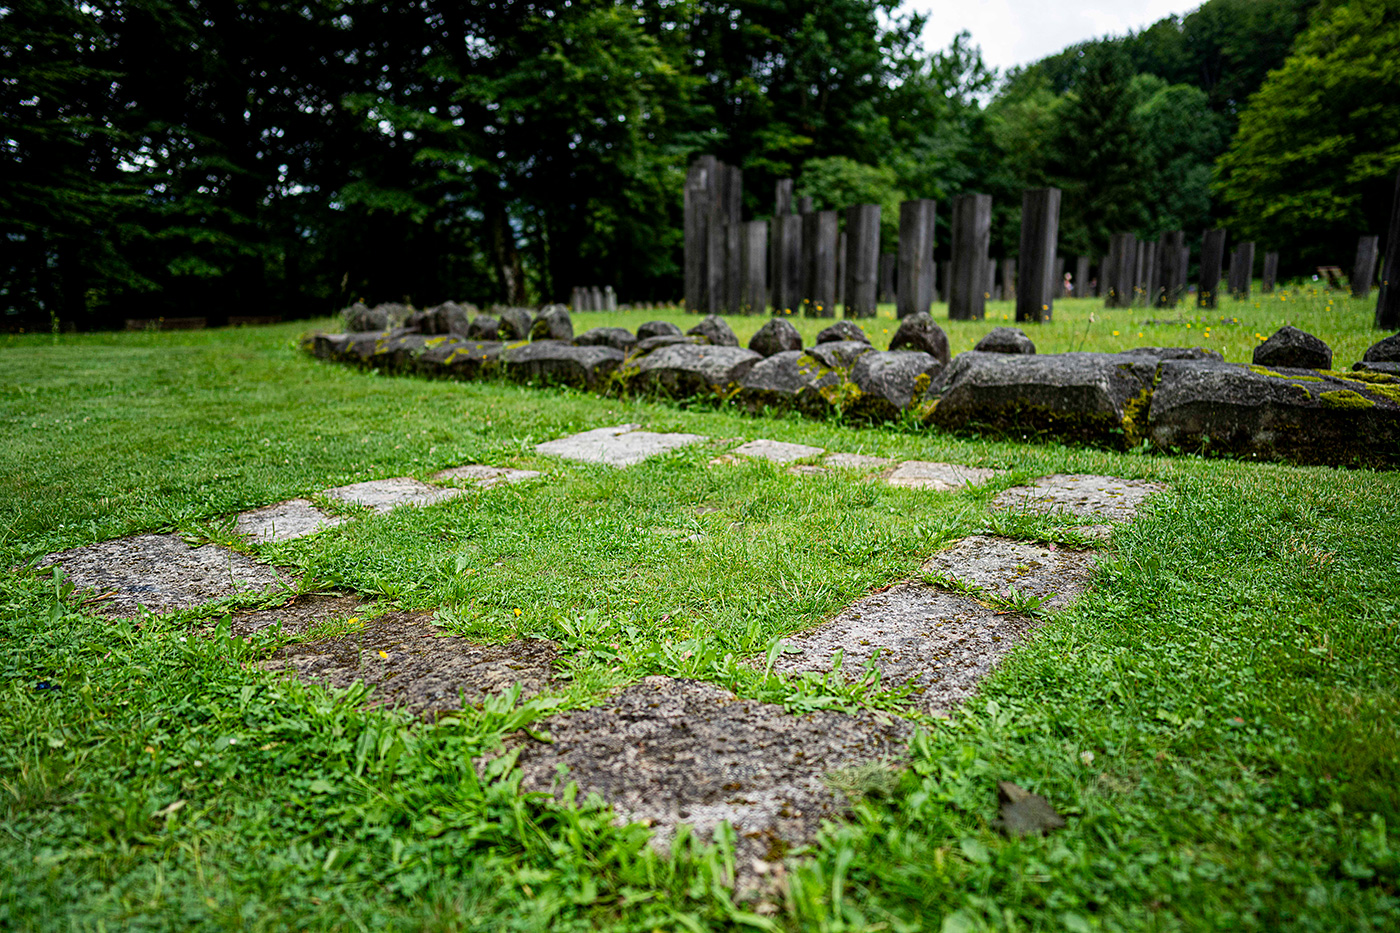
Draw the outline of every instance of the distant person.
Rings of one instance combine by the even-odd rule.
[[[1063,284],[1063,296],[1067,298],[1072,296],[1073,291],[1072,274],[1068,271],[1064,273]]]

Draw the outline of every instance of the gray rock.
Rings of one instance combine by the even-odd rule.
[[[1119,355],[1127,357],[1148,357],[1159,361],[1166,360],[1223,360],[1222,355],[1216,351],[1200,347],[1141,347],[1122,351]]]
[[[328,514],[314,507],[310,501],[298,498],[257,509],[239,513],[235,518],[235,531],[255,543],[294,540],[337,525],[345,521],[343,517]]]
[[[1319,370],[1330,370],[1332,365],[1332,351],[1322,340],[1291,325],[1285,325],[1254,349],[1253,361],[1256,365],[1273,368],[1301,368]]]
[[[427,374],[465,380],[476,379],[496,372],[499,368],[505,344],[501,342],[451,338],[435,343],[435,338],[429,338],[422,353],[417,360],[417,369]]]
[[[1055,545],[976,535],[964,539],[925,562],[921,571],[935,578],[957,582],[1002,598],[1009,598],[1013,593],[1041,599],[1043,610],[1063,609],[1086,588],[1093,572],[1095,557],[1093,552],[1068,549]]]
[[[869,337],[861,327],[849,321],[841,320],[819,332],[816,338],[816,343],[820,344],[844,341],[857,341],[869,343]]]
[[[659,348],[677,345],[709,345],[705,338],[696,336],[668,335],[655,336],[642,339],[628,352],[629,357],[633,359],[639,358]]]
[[[765,357],[771,357],[778,353],[802,349],[803,345],[802,337],[794,326],[787,320],[780,318],[773,318],[761,327],[750,341],[749,348]]]
[[[1036,353],[1035,345],[1021,329],[1012,327],[996,327],[979,341],[973,350],[990,353],[1031,355]]]
[[[885,480],[889,485],[902,488],[921,489],[939,492],[949,492],[958,491],[971,486],[983,484],[1001,472],[990,468],[968,466],[960,464],[932,461],[904,461],[897,466]]]
[[[1065,515],[1086,520],[1119,523],[1132,521],[1143,502],[1153,495],[1166,489],[1164,484],[1148,481],[1089,474],[1055,474],[1037,479],[1030,485],[1013,487],[998,493],[992,501],[992,510],[1023,511],[1048,515]]]
[[[757,363],[743,377],[740,389],[735,398],[736,403],[753,413],[768,408],[780,411],[793,409],[815,417],[830,412],[839,396],[839,388],[846,383],[840,373],[821,363],[800,350],[790,350],[777,353]]]
[[[41,566],[58,565],[79,594],[93,595],[85,604],[94,612],[113,617],[138,616],[143,609],[157,614],[188,609],[241,593],[271,593],[280,589],[289,591],[290,580],[274,568],[216,544],[192,548],[177,536],[148,534],[113,540],[48,555],[41,560]]]
[[[1042,835],[1065,826],[1066,820],[1057,813],[1045,797],[1027,791],[1010,781],[998,781],[998,792],[1000,817],[992,822],[992,826],[1010,837]]]
[[[501,339],[500,328],[500,321],[497,317],[487,314],[480,314],[471,320],[466,335],[467,339],[482,341],[495,341]]]
[[[1366,372],[1395,375],[1400,375],[1400,362],[1378,362],[1363,361],[1353,364],[1353,370],[1357,372]]]
[[[325,490],[324,495],[342,501],[367,507],[381,514],[402,506],[419,507],[434,504],[463,494],[461,489],[446,489],[424,483],[409,477],[398,477],[346,485]]]
[[[950,359],[948,339],[946,334],[928,313],[921,312],[904,317],[889,346],[890,351],[907,349],[927,353],[946,366]]]
[[[342,312],[345,320],[347,331],[354,332],[383,331],[389,328],[389,314],[382,308],[371,309],[362,303],[357,302]]]
[[[531,312],[527,309],[510,307],[499,308],[497,314],[499,319],[498,332],[499,339],[507,342],[529,339],[533,321]]]
[[[1400,462],[1400,383],[1394,376],[1378,373],[1326,374],[1308,368],[1280,369],[1207,361],[1171,361],[1162,363],[1148,414],[1151,441],[1160,449],[1210,453],[1308,464],[1357,465],[1390,468]]]
[[[827,781],[841,771],[892,762],[905,756],[911,726],[899,719],[867,713],[850,714],[828,711],[791,715],[780,705],[736,698],[731,692],[703,682],[652,675],[616,694],[603,705],[551,717],[536,726],[552,738],[548,743],[523,738],[519,761],[525,790],[563,795],[568,782],[577,782],[579,799],[597,793],[625,820],[646,823],[654,830],[653,847],[668,852],[677,825],[688,824],[706,840],[723,821],[735,829],[739,887],[750,887],[755,868],[763,869],[789,848],[811,842],[822,820],[835,818],[845,809]]]
[[[386,314],[388,321],[388,327],[393,328],[402,328],[413,312],[412,307],[402,303],[392,302],[378,304],[373,310]]]
[[[467,311],[455,302],[447,301],[428,310],[428,327],[424,332],[434,334],[451,334],[467,336],[470,325],[470,319]]]
[[[260,665],[266,671],[284,672],[302,680],[344,689],[359,681],[373,688],[372,704],[399,707],[429,720],[461,708],[464,701],[473,706],[520,683],[525,698],[537,693],[552,683],[556,649],[551,642],[528,640],[493,646],[474,644],[463,638],[447,635],[432,625],[430,613],[392,613],[367,621],[362,631],[283,647]]]
[[[547,340],[558,341],[572,341],[574,337],[573,325],[569,313],[563,305],[550,305],[545,308],[533,319],[530,330],[530,340],[535,341]]]
[[[886,351],[871,351],[858,357],[851,368],[848,379],[860,391],[845,409],[854,416],[875,420],[892,420],[921,402],[927,394],[935,376],[942,370],[943,364],[930,354],[911,350]]]
[[[650,321],[640,325],[637,330],[637,337],[639,341],[654,337],[669,336],[682,336],[682,331],[680,327],[673,323],[665,321]]]
[[[432,324],[430,312],[421,310],[409,313],[402,323],[402,329],[421,334],[432,335]]]
[[[739,347],[737,338],[727,323],[719,316],[715,314],[706,316],[701,322],[687,331],[688,335],[704,337],[711,345],[719,347]]]
[[[937,426],[952,430],[988,428],[1018,437],[1042,434],[1069,441],[1102,443],[1121,447],[1135,442],[1144,429],[1139,420],[1153,385],[1158,363],[1153,359],[1096,353],[1074,353],[1043,355],[1019,355],[971,351],[957,355],[943,373],[936,390],[942,393],[930,419]]]
[[[873,352],[873,348],[868,342],[858,341],[833,341],[835,342],[820,343],[806,350],[807,355],[822,365],[831,369],[844,371],[853,366],[861,356]]]
[[[599,463],[621,468],[633,465],[651,457],[707,440],[706,436],[683,433],[659,433],[638,430],[639,424],[625,424],[619,426],[595,429],[536,445],[536,453],[591,463]]]
[[[745,443],[734,449],[730,454],[746,457],[766,460],[776,463],[789,463],[818,456],[825,452],[824,448],[765,439],[757,439]]]
[[[638,340],[631,332],[624,328],[614,327],[600,327],[588,330],[574,338],[574,343],[579,346],[606,346],[626,352],[636,347]]]
[[[679,344],[658,349],[643,357],[637,365],[631,383],[638,391],[680,398],[709,394],[729,397],[737,392],[745,375],[762,357],[755,352],[735,346],[715,346]]]
[[[302,348],[308,350],[319,359],[335,361],[343,359],[353,337],[349,334],[326,334],[322,332],[318,332],[302,339]]]
[[[539,471],[524,470],[476,464],[468,464],[439,471],[430,478],[436,483],[459,483],[485,489],[501,485],[512,485],[538,478],[543,474]]]
[[[415,368],[427,345],[428,337],[401,328],[377,333],[352,333],[345,347],[345,359],[367,366],[387,371],[395,371]]]
[[[578,346],[558,340],[540,340],[527,345],[507,347],[500,357],[508,375],[518,381],[537,381],[549,384],[559,384],[590,389],[600,388],[620,365],[626,355],[621,351],[607,346]]]
[[[1400,363],[1400,332],[1381,340],[1369,347],[1363,356],[1363,361],[1370,363]]]

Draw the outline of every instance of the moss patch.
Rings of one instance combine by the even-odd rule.
[[[1320,393],[1319,398],[1325,407],[1343,409],[1364,409],[1374,407],[1376,403],[1356,392],[1348,389],[1342,389]]]

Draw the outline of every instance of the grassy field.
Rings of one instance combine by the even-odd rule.
[[[231,331],[0,337],[0,591],[0,929],[657,930],[1389,930],[1400,920],[1400,601],[1400,478],[1393,474],[1166,457],[739,414],[512,386],[395,379],[318,362],[296,351],[296,337],[315,322]],[[890,707],[887,694],[768,679],[736,662],[828,617],[861,594],[911,575],[936,548],[976,531],[1075,543],[1072,523],[987,511],[996,490],[1052,471],[1105,473],[1170,483],[1136,523],[1117,530],[1089,592],[1020,647],[953,720],[921,720],[908,768],[894,783],[877,783],[797,862],[775,913],[728,896],[724,847],[682,843],[665,859],[649,852],[644,828],[613,826],[606,810],[521,797],[510,770],[477,775],[471,760],[552,707],[594,705],[612,688],[653,672],[700,678],[792,709]],[[141,531],[178,530],[190,540],[230,542],[230,513],[362,479],[427,474],[466,461],[544,469],[541,481],[361,520],[294,543],[241,548],[302,572],[307,588],[349,587],[364,596],[365,618],[394,607],[432,609],[443,628],[491,643],[538,635],[561,644],[564,677],[556,694],[518,706],[496,702],[434,726],[250,668],[276,641],[238,642],[209,634],[231,605],[137,623],[104,621],[65,601],[62,583],[32,568],[44,553]],[[856,452],[1007,468],[985,489],[943,495],[788,474],[767,464],[711,469],[715,447],[692,447],[624,471],[536,458],[538,441],[624,421],[724,438],[773,438]],[[1238,361],[1285,321],[1323,337],[1344,369],[1374,340],[1370,304],[1296,291],[1162,324],[1086,301],[1057,303],[1055,323],[1027,328],[1043,351],[1200,343]],[[990,828],[1000,778],[1047,795],[1070,825],[1047,838],[1007,840]],[[987,322],[946,324],[954,352],[968,348],[1011,307],[991,304]],[[666,318],[689,325],[693,316],[639,312],[578,315],[575,329]],[[888,308],[869,330],[880,346],[895,325]],[[730,319],[744,341],[765,319]],[[704,531],[702,543],[656,532],[660,528]],[[795,320],[808,336],[825,324]]]

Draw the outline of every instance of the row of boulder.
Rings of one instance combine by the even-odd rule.
[[[806,348],[795,326],[780,317],[767,322],[743,348],[724,319],[711,314],[686,331],[666,321],[645,322],[635,333],[623,328],[593,328],[575,336],[569,311],[558,304],[539,310],[503,309],[469,318],[465,324],[444,306],[408,316],[400,328],[308,336],[306,347],[318,357],[392,371],[408,371],[466,380],[500,375],[520,381],[570,385],[604,393],[716,399],[751,410],[795,411],[818,418],[834,414],[873,421],[908,419],[951,431],[990,432],[1021,438],[1219,454],[1302,463],[1392,468],[1400,463],[1400,334],[1377,343],[1351,373],[1332,370],[1331,350],[1314,336],[1287,326],[1256,348],[1253,365],[1226,363],[1217,352],[1201,348],[1143,347],[1121,353],[1037,354],[1033,342],[1020,329],[997,327],[971,350],[950,358],[947,336],[929,314],[904,317],[887,351],[876,350],[858,324],[838,320]]]

